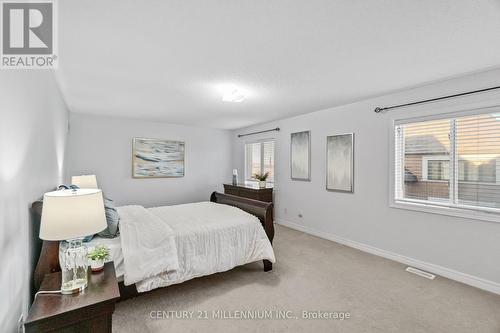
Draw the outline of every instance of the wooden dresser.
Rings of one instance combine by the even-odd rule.
[[[224,184],[224,193],[226,194],[238,196],[261,201],[266,202],[273,202],[273,187],[260,188],[256,185],[250,184],[240,184],[236,185],[228,184]]]

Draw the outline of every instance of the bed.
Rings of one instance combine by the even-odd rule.
[[[89,247],[104,245],[110,249],[110,258],[114,263],[117,276],[120,282],[120,289],[123,299],[158,288],[180,283],[198,277],[226,271],[238,266],[257,261],[263,260],[264,271],[270,271],[275,259],[271,244],[274,234],[272,215],[272,204],[215,192],[210,196],[210,201],[180,205],[146,208],[139,206],[125,206],[117,208],[120,215],[120,236],[112,239],[96,237],[88,244]],[[58,249],[58,242],[50,242],[44,241],[40,253],[39,259],[34,272],[35,291],[44,274],[59,270]],[[34,205],[35,210],[41,211],[41,204]]]

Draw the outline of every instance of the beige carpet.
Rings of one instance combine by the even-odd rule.
[[[500,296],[486,292],[440,277],[432,281],[404,272],[404,265],[283,227],[277,226],[275,242],[275,252],[278,261],[272,272],[264,273],[260,262],[236,268],[231,271],[189,281],[182,284],[164,288],[118,304],[113,319],[113,332],[340,332],[500,332]],[[303,310],[331,312],[333,317],[340,312],[349,313],[350,319],[301,319]],[[243,315],[268,316],[272,319],[223,319]],[[190,315],[189,311],[194,311],[192,319],[167,319],[169,315]],[[289,317],[289,319],[276,319],[276,310]],[[202,317],[206,314],[209,319],[197,319],[200,310]],[[165,319],[151,319],[151,311],[155,315]]]

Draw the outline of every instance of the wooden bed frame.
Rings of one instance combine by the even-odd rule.
[[[38,290],[43,279],[46,274],[60,271],[59,258],[59,242],[55,241],[43,241],[38,237],[43,204],[40,200],[32,204],[33,219],[34,223],[32,235],[32,241],[35,259],[35,265],[33,273],[33,283],[32,296]],[[236,196],[213,192],[210,197],[211,202],[229,205],[239,208],[255,216],[259,219],[263,226],[267,236],[272,244],[274,236],[273,211],[273,204]],[[127,299],[142,294],[137,292],[135,285],[126,286],[122,282],[118,283],[120,288],[121,300]],[[272,270],[272,262],[263,259],[264,271],[268,271]]]

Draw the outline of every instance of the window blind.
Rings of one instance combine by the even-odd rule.
[[[264,173],[269,172],[268,181],[270,182],[274,182],[274,141],[268,141],[270,142],[265,142],[262,144],[263,154],[263,171]]]
[[[456,133],[457,177],[458,184],[457,189],[457,203],[470,206],[500,208],[500,120],[493,114],[485,114],[476,116],[456,118]]]
[[[395,201],[414,201],[434,205],[500,212],[500,113],[486,113],[476,115],[400,124],[395,125]]]
[[[253,175],[257,173],[261,172],[261,143],[251,143],[246,145],[247,164],[246,171],[247,169],[246,176],[247,180],[253,179]]]
[[[257,173],[261,173],[270,172],[267,181],[270,182],[274,182],[274,164],[275,146],[274,141],[265,141],[263,142],[248,143],[245,145],[246,157],[246,168],[245,175],[247,180],[255,180],[253,176]]]

